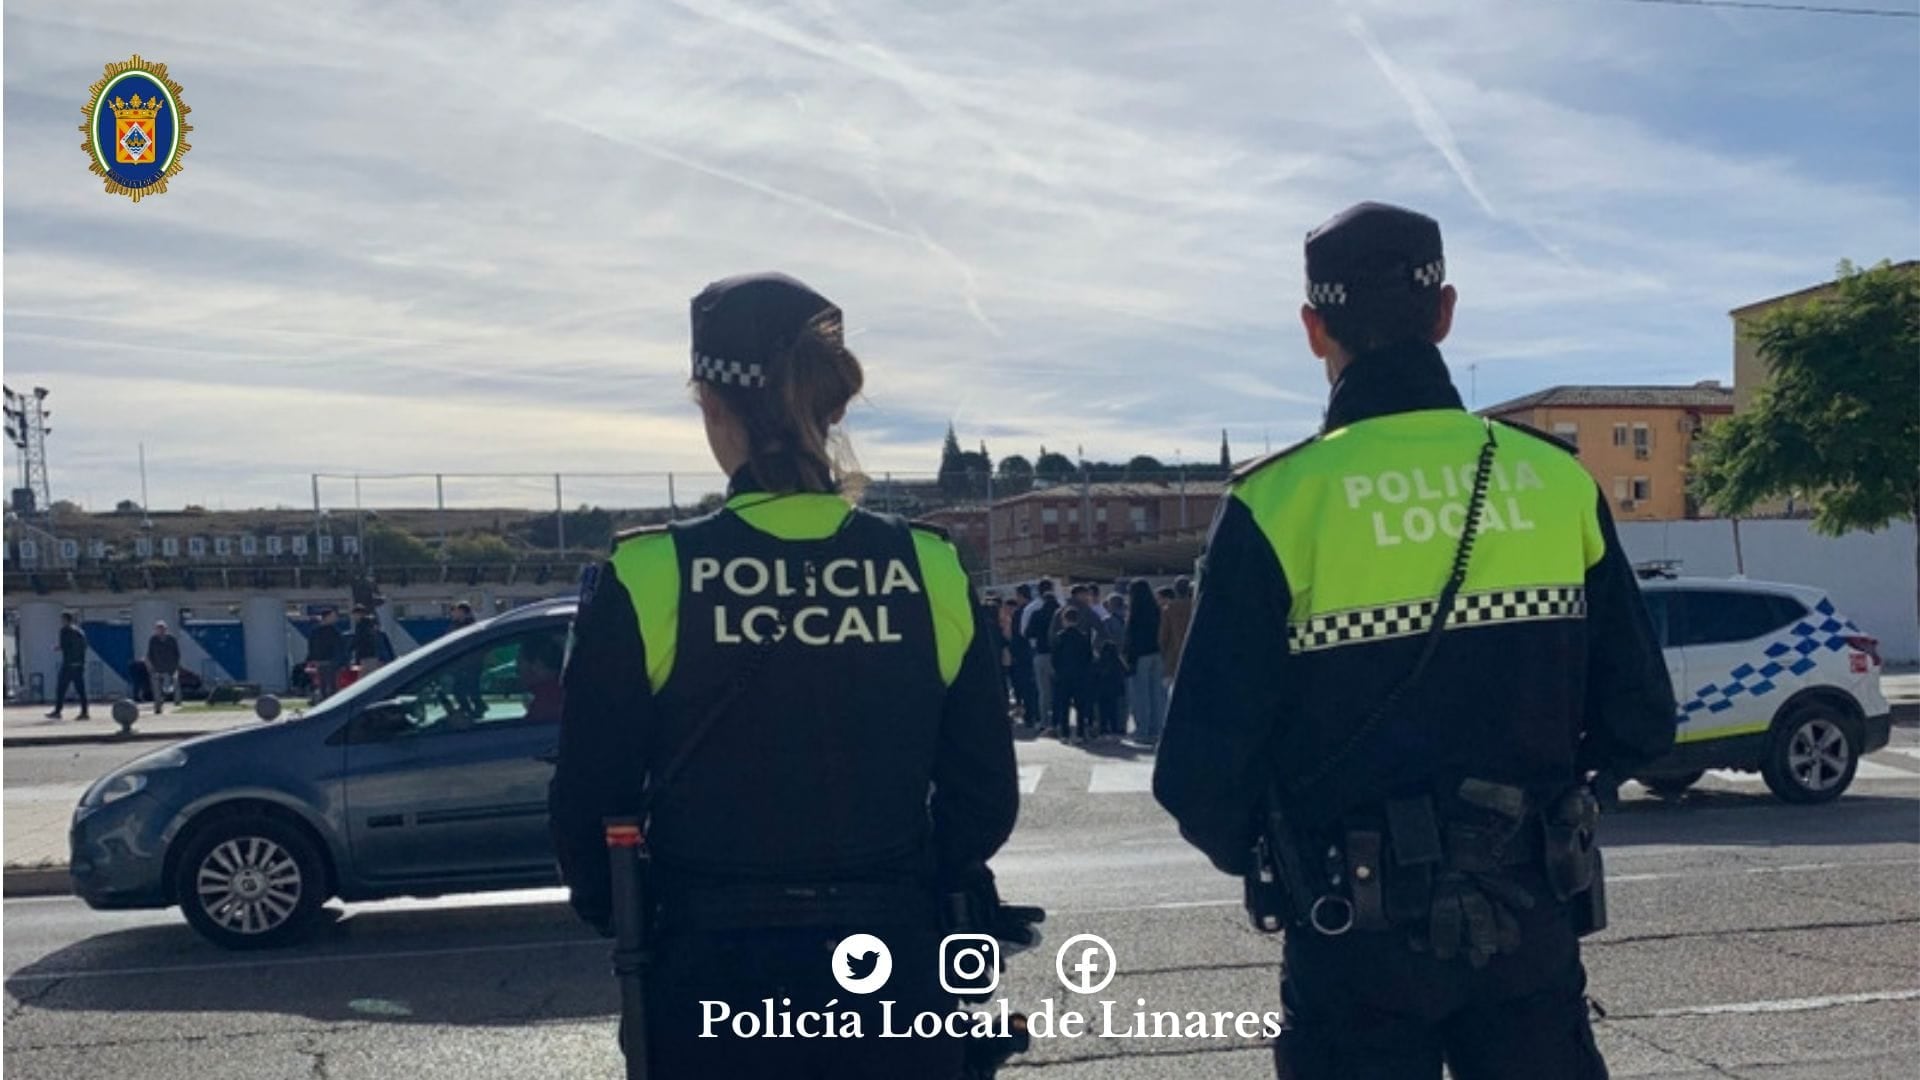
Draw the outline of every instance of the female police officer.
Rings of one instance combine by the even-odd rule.
[[[838,425],[864,377],[843,342],[840,310],[808,286],[780,274],[720,280],[692,300],[693,379],[711,450],[731,479],[726,505],[706,518],[622,534],[609,561],[584,586],[565,678],[565,709],[550,806],[557,848],[576,911],[604,930],[611,916],[603,817],[644,814],[654,872],[655,964],[648,974],[647,1058],[657,1075],[951,1077],[960,1070],[961,1044],[949,1038],[878,1038],[889,1000],[897,1033],[919,1012],[952,1013],[955,997],[941,989],[937,958],[942,894],[991,882],[984,862],[1011,834],[1019,788],[1000,672],[953,546],[937,532],[855,508],[839,493]],[[886,943],[835,957],[836,945],[858,932]],[[833,1037],[771,1038],[784,1028]],[[858,1014],[860,1037],[851,1039],[847,1013]]]

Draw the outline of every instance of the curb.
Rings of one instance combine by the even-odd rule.
[[[178,741],[231,729],[226,727],[205,730],[160,732],[136,730],[123,734],[119,730],[51,735],[23,735],[0,738],[0,747],[5,749],[90,744],[104,744],[167,741]]]
[[[6,898],[72,895],[72,881],[67,865],[42,867],[6,867],[0,878],[0,894]]]

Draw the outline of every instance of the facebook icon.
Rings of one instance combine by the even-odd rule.
[[[1078,934],[1066,940],[1056,953],[1056,973],[1065,988],[1074,993],[1087,995],[1099,993],[1109,985],[1117,971],[1117,959],[1111,945],[1101,937],[1091,934]]]

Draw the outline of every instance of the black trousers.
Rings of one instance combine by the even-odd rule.
[[[948,1015],[959,1006],[939,985],[938,950],[941,934],[935,929],[866,926],[663,934],[648,974],[647,1042],[651,1077],[740,1080],[956,1080],[962,1068],[963,1042],[943,1037],[881,1038],[883,1002],[891,1002],[892,1031],[907,1031],[922,1011]],[[827,1011],[839,1031],[846,1011],[859,1015],[862,1037],[799,1038],[740,1037],[714,1003],[724,1003],[731,1014],[755,1013],[763,1036],[768,998],[776,1014]],[[837,942],[854,933],[873,933],[889,945],[893,972],[883,987],[867,996],[847,992],[829,970]],[[622,1026],[621,1047],[631,1054],[632,1033]],[[821,1031],[820,1020],[808,1020],[810,1031]]]
[[[1331,939],[1308,930],[1288,931],[1281,993],[1286,1026],[1275,1043],[1276,1075],[1283,1080],[1440,1080],[1443,1061],[1455,1080],[1606,1080],[1608,1073],[1593,1039],[1585,997],[1585,974],[1567,910],[1541,891],[1542,905],[1521,914],[1524,941],[1520,953],[1494,957],[1484,969],[1473,969],[1463,957],[1444,963],[1408,947],[1405,932],[1351,933]]]
[[[90,709],[84,679],[84,666],[63,664],[59,670],[56,681],[56,698],[54,711],[58,712],[64,709],[68,688],[71,687],[76,693],[81,714],[85,715]]]

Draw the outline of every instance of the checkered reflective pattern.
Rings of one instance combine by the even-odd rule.
[[[1822,652],[1837,652],[1848,648],[1846,637],[1862,633],[1852,621],[1840,617],[1830,600],[1822,599],[1813,612],[1792,626],[1776,633],[1754,660],[1737,665],[1718,681],[1705,684],[1677,709],[1682,723],[1702,713],[1715,714],[1734,708],[1740,696],[1763,697],[1779,689],[1778,680],[1785,674],[1804,675],[1817,667],[1816,655]]]
[[[1439,601],[1435,599],[1330,613],[1314,617],[1289,629],[1289,651],[1299,653],[1419,634],[1428,631]],[[1586,610],[1583,586],[1550,586],[1463,593],[1458,596],[1448,620],[1448,630],[1501,623],[1585,618]]]
[[[1437,259],[1429,263],[1413,268],[1413,276],[1416,282],[1423,287],[1432,287],[1439,284],[1444,279],[1445,269],[1444,259]]]
[[[1310,282],[1307,291],[1308,302],[1315,306],[1340,306],[1346,303],[1347,297],[1345,285],[1340,283],[1316,283]]]
[[[745,387],[763,387],[767,384],[762,364],[726,360],[694,352],[692,356],[693,366],[693,377],[698,380],[720,384],[735,384]]]

